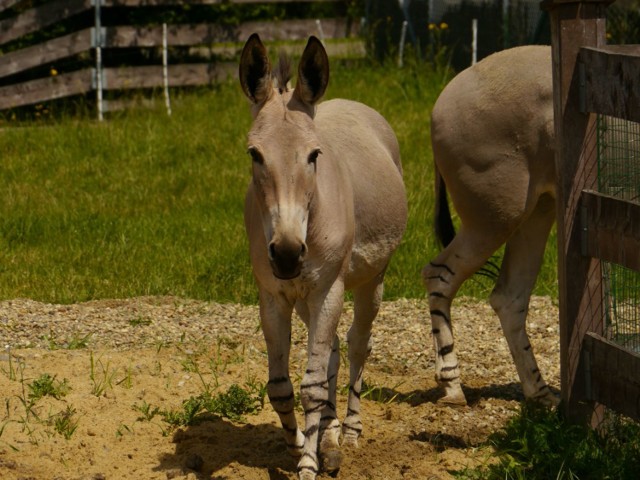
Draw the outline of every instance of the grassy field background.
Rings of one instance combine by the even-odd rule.
[[[5,118],[0,125],[0,299],[26,297],[49,302],[71,303],[93,299],[167,294],[223,302],[256,303],[257,295],[249,264],[242,216],[243,196],[251,174],[245,139],[251,123],[247,102],[236,82],[230,81],[213,88],[179,94],[173,98],[173,116],[168,117],[163,108],[134,110],[116,114],[99,124],[92,116],[59,116],[26,124]],[[343,97],[361,101],[382,112],[395,130],[401,146],[410,209],[408,230],[386,276],[385,299],[425,296],[420,276],[421,267],[439,252],[432,233],[433,203],[433,172],[429,133],[430,108],[449,77],[424,64],[411,63],[400,70],[394,66],[334,65],[326,98]],[[556,295],[555,233],[550,240],[535,293]],[[493,286],[491,280],[476,275],[463,288],[464,295],[487,296]]]

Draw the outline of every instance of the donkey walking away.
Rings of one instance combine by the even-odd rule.
[[[339,363],[339,342],[336,333],[346,290],[354,291],[354,320],[347,334],[350,381],[347,412],[342,427],[342,445],[356,446],[362,427],[360,416],[360,394],[364,364],[371,348],[371,328],[381,303],[384,274],[392,254],[400,242],[406,225],[407,205],[398,145],[394,132],[380,114],[361,103],[340,99],[318,103],[328,85],[329,63],[324,47],[316,37],[310,37],[299,64],[295,90],[289,87],[290,72],[289,61],[283,56],[273,73],[267,51],[255,33],[246,42],[241,56],[239,73],[242,89],[251,102],[253,124],[248,135],[248,151],[252,159],[252,178],[246,195],[245,220],[254,275],[258,286],[261,323],[267,346],[269,367],[268,396],[282,423],[286,445],[291,454],[300,457],[297,468],[300,479],[315,479],[320,467],[327,471],[338,471],[342,459],[339,442],[340,426],[336,411],[336,386]],[[294,308],[308,328],[308,364],[299,389],[305,415],[304,435],[298,426],[294,413],[294,393],[289,371],[291,319]]]
[[[506,50],[490,56],[456,76],[441,93],[432,112],[431,136],[435,163],[436,213],[436,233],[445,249],[423,269],[423,279],[428,292],[436,358],[436,379],[445,392],[439,402],[454,405],[467,404],[461,386],[459,365],[454,348],[450,309],[453,298],[463,282],[482,267],[498,248],[506,243],[502,265],[490,302],[499,318],[526,397],[548,405],[555,405],[558,401],[541,375],[526,332],[526,320],[530,298],[542,261],[547,238],[555,217],[555,170],[551,49],[545,46],[527,46]],[[447,202],[447,187],[461,222],[459,233],[455,234]]]

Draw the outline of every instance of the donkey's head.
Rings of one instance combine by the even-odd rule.
[[[320,41],[314,37],[310,37],[299,64],[297,84],[294,90],[287,85],[290,77],[289,61],[282,56],[274,74],[265,48],[257,34],[253,34],[245,44],[241,57],[239,72],[240,81],[243,91],[252,103],[253,125],[248,135],[248,150],[252,159],[253,186],[261,212],[263,228],[268,248],[267,252],[274,275],[281,279],[292,279],[300,274],[303,260],[307,252],[307,227],[310,205],[313,199],[316,186],[316,173],[321,147],[314,125],[315,105],[323,95],[329,80],[329,67],[327,55]]]

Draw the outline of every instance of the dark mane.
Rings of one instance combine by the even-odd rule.
[[[274,71],[273,72],[273,76],[276,81],[276,85],[281,94],[288,90],[288,83],[291,78],[291,59],[284,51],[280,51],[279,60]]]

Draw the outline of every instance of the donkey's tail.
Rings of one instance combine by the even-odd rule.
[[[435,170],[435,214],[434,227],[436,235],[443,248],[448,246],[454,238],[456,234],[451,215],[448,203],[446,185],[436,165]],[[489,260],[476,273],[496,280],[501,269],[494,260],[495,256]]]
[[[445,248],[452,241],[456,234],[451,215],[448,203],[446,185],[442,176],[435,165],[435,208],[434,227],[436,236],[441,245]]]

